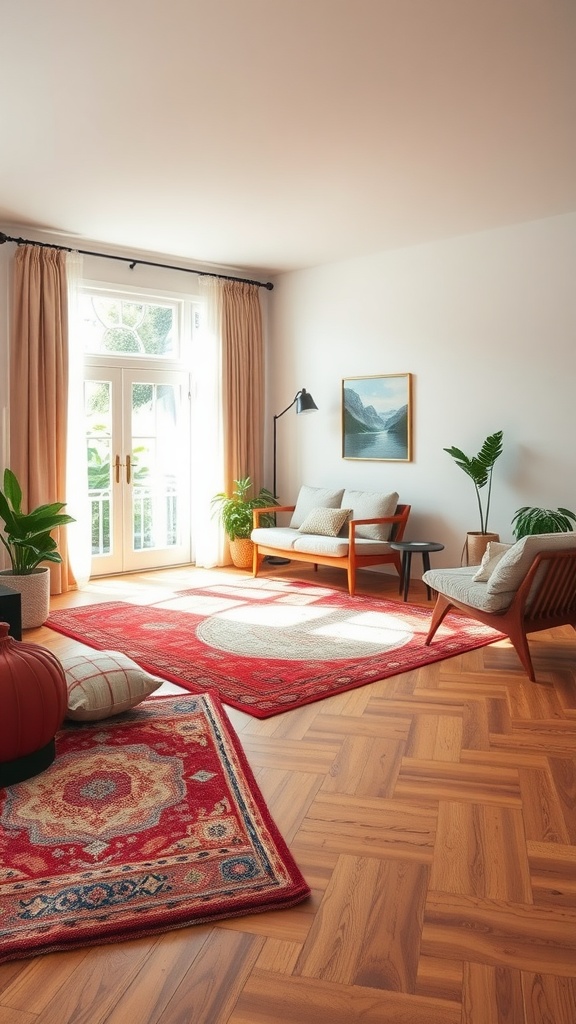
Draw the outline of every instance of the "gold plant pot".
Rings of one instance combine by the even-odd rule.
[[[247,538],[236,538],[229,543],[232,561],[235,567],[242,569],[251,569],[253,561],[253,543],[251,539]]]
[[[489,542],[500,542],[499,534],[495,533],[467,532],[464,550],[464,564],[469,566],[480,565]]]

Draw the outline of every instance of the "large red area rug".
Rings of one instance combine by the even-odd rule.
[[[225,703],[262,718],[483,646],[501,638],[502,634],[464,617],[449,613],[430,646],[423,645],[432,612],[428,609],[408,604],[361,597],[303,582],[271,578],[228,581],[181,593],[171,600],[147,607],[117,602],[70,609],[53,613],[45,624],[94,648],[120,650],[148,670],[193,692],[215,689]]]
[[[161,932],[201,922],[292,906],[310,893],[268,811],[233,730],[214,695],[206,694],[197,697],[153,698],[133,711],[102,722],[70,725],[57,734],[57,757],[51,767],[36,777],[0,792],[0,961]]]

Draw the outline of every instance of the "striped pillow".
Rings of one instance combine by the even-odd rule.
[[[125,655],[112,651],[95,651],[90,654],[76,654],[60,659],[66,677],[68,692],[67,718],[80,721],[95,721],[107,718],[132,708],[161,686],[162,680],[152,676]]]

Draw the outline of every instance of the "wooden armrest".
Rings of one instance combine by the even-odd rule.
[[[362,519],[353,519],[349,520],[349,525],[355,527],[359,525],[371,524],[395,523],[404,520],[404,514],[391,516]]]
[[[402,536],[404,531],[410,509],[405,507],[402,512],[386,517],[379,517],[364,519],[355,519],[349,520],[349,543],[355,550],[356,532],[356,527],[368,524],[393,524],[392,530],[389,539],[396,539]],[[394,531],[394,524],[400,524],[396,533]]]
[[[295,509],[295,505],[290,506],[272,506],[253,509],[253,522],[254,528],[259,528],[260,515],[281,512],[293,512]]]

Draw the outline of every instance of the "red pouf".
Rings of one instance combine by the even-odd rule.
[[[51,764],[55,756],[55,734],[64,719],[67,703],[67,688],[65,674],[58,660],[52,652],[38,645],[15,640],[8,635],[9,624],[0,622],[0,787],[14,784],[41,772]]]

